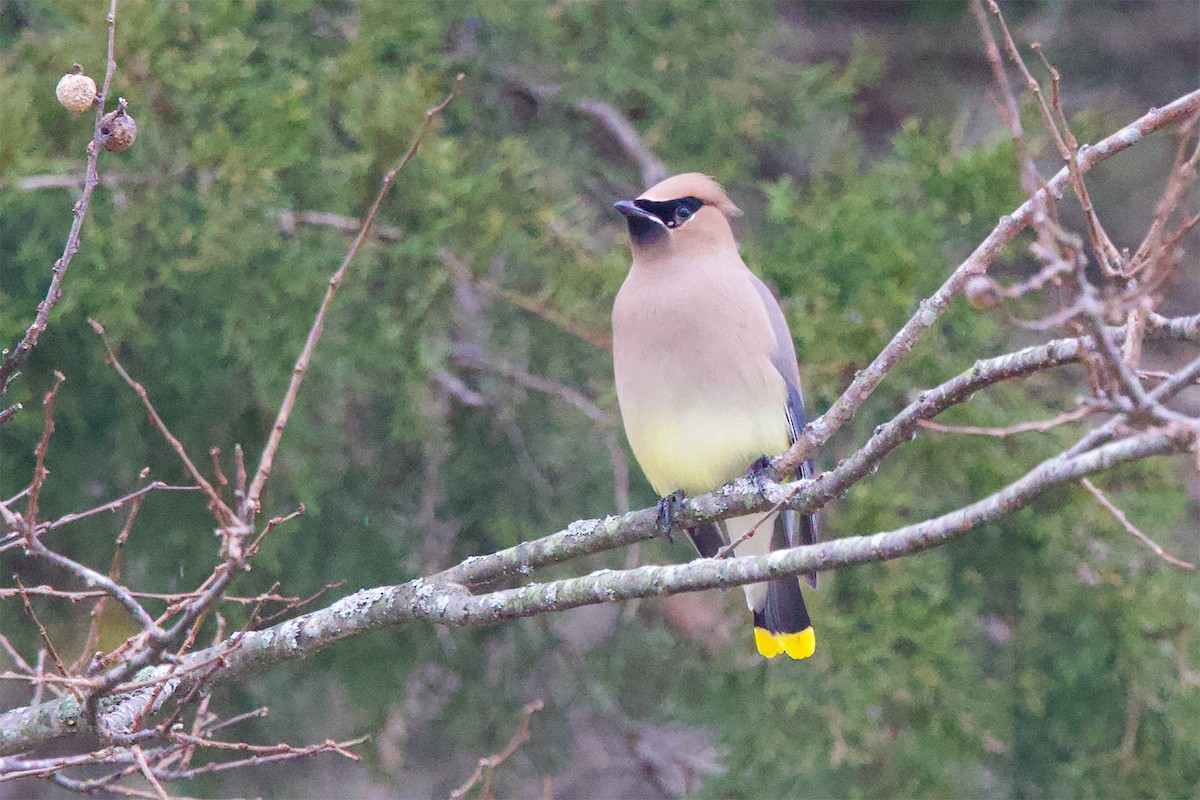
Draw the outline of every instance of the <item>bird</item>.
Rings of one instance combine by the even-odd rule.
[[[782,309],[764,282],[749,270],[741,257],[729,220],[742,214],[716,180],[699,172],[668,176],[635,199],[613,204],[626,219],[633,261],[615,300],[612,315],[614,379],[623,426],[637,462],[660,498],[659,517],[669,531],[671,511],[686,496],[710,491],[767,465],[766,457],[785,451],[806,425],[795,346]],[[815,652],[815,635],[796,575],[744,586],[758,652],[769,659],[784,653],[799,661]],[[817,518],[787,509],[768,515],[754,514],[691,527],[687,533],[700,556],[711,558],[732,541],[736,555],[755,555],[818,541]],[[811,460],[799,469],[801,477],[812,477]],[[816,588],[816,574],[810,573],[804,577]],[[754,534],[738,543],[757,524]]]

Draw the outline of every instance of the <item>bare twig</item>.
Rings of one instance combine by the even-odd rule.
[[[43,643],[61,677],[69,679],[71,678],[53,645],[45,628],[37,616],[24,590],[24,585],[19,576],[14,574],[13,578],[21,592],[21,596],[26,610],[36,627]],[[77,691],[72,684],[72,690],[79,696]]]
[[[1179,393],[1200,379],[1200,358],[1197,358],[1173,374],[1171,378],[1148,392],[1148,398],[1158,405],[1168,402]],[[1102,426],[1091,431],[1071,448],[1066,454],[1073,456],[1111,440],[1120,428],[1127,420],[1127,415],[1121,414],[1112,418]]]
[[[284,233],[289,234],[294,230],[297,223],[313,226],[333,228],[347,234],[357,234],[361,227],[361,221],[331,212],[319,211],[288,211],[279,213],[279,226]],[[371,234],[386,242],[395,242],[402,241],[404,237],[402,229],[397,226],[379,224],[373,226]]]
[[[101,125],[110,86],[115,68],[115,31],[117,0],[111,0],[109,11],[106,18],[108,30],[107,60],[105,76],[97,100],[96,118],[92,140],[89,145],[82,196],[74,205],[72,226],[61,256],[54,264],[52,277],[45,299],[39,304],[33,323],[29,326],[21,340],[11,352],[0,353],[0,397],[6,393],[11,376],[29,357],[47,326],[50,312],[61,298],[63,283],[72,260],[79,248],[81,232],[93,192],[99,182],[97,162],[101,148]]]
[[[1083,324],[1091,334],[1095,350],[1106,369],[1122,392],[1138,409],[1144,409],[1153,404],[1146,391],[1128,364],[1124,361],[1112,340],[1101,316],[1102,308],[1090,286],[1086,285],[1080,275],[1082,290],[1081,310]]]
[[[128,610],[150,635],[157,636],[163,633],[158,627],[153,619],[132,596],[126,588],[99,572],[48,549],[36,538],[31,541],[29,549],[31,555],[45,560],[77,576],[88,585],[98,587]]]
[[[178,456],[191,477],[209,498],[210,506],[222,525],[232,525],[235,521],[233,511],[225,504],[216,490],[191,460],[182,444],[171,432],[151,402],[145,388],[124,369],[107,339],[104,329],[96,320],[89,318],[88,322],[102,341],[108,356],[108,360],[120,376],[135,392],[147,410],[151,421]]]
[[[1024,135],[1019,104],[1016,99],[1003,64],[1002,56],[994,38],[981,0],[970,0],[969,6],[980,30],[982,43],[998,90],[1004,104],[997,107],[1002,118],[1009,128],[1015,152],[1021,172],[1021,184],[1027,195],[1033,196],[1042,185],[1042,179],[1024,145]]]
[[[370,231],[379,207],[389,192],[397,175],[415,155],[420,144],[433,121],[457,95],[464,76],[459,73],[454,89],[439,103],[428,110],[423,121],[407,151],[385,176],[380,189],[360,228],[359,233],[339,268],[330,279],[327,289],[305,343],[292,371],[292,376],[250,486],[238,512],[244,524],[249,524],[259,509],[260,495],[270,474],[278,447],[294,406],[298,392],[323,331],[325,317],[335,294],[349,267]]]
[[[30,702],[35,705],[43,701],[44,691],[47,686],[47,682],[41,679],[45,676],[46,661],[48,656],[48,652],[45,648],[41,648],[38,652],[35,677],[38,678],[35,684],[33,695]]]
[[[666,178],[669,173],[665,165],[643,141],[630,121],[607,102],[597,99],[581,99],[576,102],[576,107],[586,115],[597,122],[614,137],[623,150],[638,166],[643,186],[648,188]]]
[[[214,476],[218,484],[222,487],[228,486],[228,480],[223,473],[221,468],[220,457],[221,451],[219,447],[212,447],[209,452],[213,463]]]
[[[140,746],[134,743],[131,748],[134,757],[139,768],[146,779],[152,786],[157,797],[161,800],[170,800],[168,794],[151,769]]]
[[[99,630],[100,620],[106,604],[107,592],[93,606],[90,612],[89,628],[79,657],[71,671],[77,672],[82,670],[90,663],[99,640]],[[144,497],[140,495],[133,500],[125,523],[117,537],[108,577],[115,582],[120,574],[120,555],[131,531]]]
[[[1028,432],[1045,432],[1054,428],[1079,421],[1096,413],[1095,408],[1084,405],[1076,409],[1046,420],[1025,422],[1006,427],[986,427],[946,425],[922,419],[918,424],[922,427],[935,432],[965,435],[977,435],[1001,438]]]
[[[1162,547],[1151,539],[1131,522],[1126,514],[1118,507],[1088,478],[1082,478],[1079,483],[1090,492],[1117,520],[1125,530],[1137,538],[1153,551],[1160,558],[1176,566],[1191,570],[1196,568],[1194,564],[1174,557],[1164,551]]]
[[[256,553],[260,544],[264,537],[277,527],[304,514],[306,510],[304,504],[300,504],[294,511],[286,515],[273,517],[248,547],[246,551],[246,556],[249,557]]]
[[[518,750],[520,746],[529,741],[530,737],[529,727],[532,715],[543,708],[545,703],[540,699],[535,699],[524,706],[520,723],[507,744],[502,750],[488,757],[481,757],[471,775],[456,789],[451,792],[450,797],[456,800],[463,797],[482,779],[483,785],[480,794],[481,800],[488,800],[491,796],[491,788],[494,771]]]
[[[42,436],[35,450],[35,465],[33,479],[30,485],[24,522],[27,539],[32,540],[35,536],[36,521],[39,509],[38,502],[42,486],[49,473],[45,466],[45,460],[48,450],[50,438],[55,428],[52,411],[54,398],[59,388],[65,380],[65,375],[55,370],[55,383],[43,398],[44,420]]]
[[[23,672],[30,675],[36,674],[34,670],[25,660],[15,648],[7,636],[0,634],[0,649],[4,650],[13,661],[16,667]]]
[[[83,512],[70,513],[44,525],[43,530],[52,530],[77,521],[84,518],[119,509],[131,501],[140,502],[143,497],[153,491],[198,491],[202,488],[198,486],[180,486],[170,485],[161,481],[155,481],[128,494],[109,502]]]
[[[729,557],[739,545],[753,537],[761,526],[786,506],[786,500],[781,500],[754,522],[752,526],[738,538],[723,546],[714,554],[712,558],[720,559]]]
[[[311,756],[323,752],[333,752],[357,763],[362,758],[348,749],[366,742],[368,737],[364,737],[338,742],[331,740],[301,748],[283,744],[254,748],[250,751],[257,754],[251,757],[227,762],[211,763],[190,769],[173,771],[168,769],[160,771],[163,780],[173,781],[188,779],[204,774],[222,772]],[[186,736],[188,741],[208,747],[214,747],[231,743],[218,743],[199,737]],[[241,746],[231,748],[223,747],[218,749],[228,749],[243,750]]]
[[[499,286],[487,280],[480,280],[475,283],[481,289],[491,295],[535,315],[566,332],[598,348],[611,352],[612,348],[611,337],[606,333],[584,327],[566,315],[550,306],[547,300],[539,297],[531,297]]]
[[[201,488],[197,486],[174,486],[156,481],[120,498],[82,512],[71,512],[49,523],[42,523],[37,527],[39,535],[73,522],[109,511],[115,511],[131,501],[139,501],[144,495],[156,490],[171,491],[196,491]],[[18,531],[13,531],[0,538],[0,553],[20,544],[22,534]],[[25,493],[7,502],[3,505],[10,504]]]
[[[1009,216],[1002,218],[999,224],[933,295],[922,302],[918,311],[893,337],[889,343],[867,368],[861,370],[828,411],[807,426],[787,452],[772,464],[781,475],[793,472],[836,432],[847,421],[852,418],[894,365],[910,351],[923,334],[936,324],[953,299],[959,295],[969,277],[986,271],[991,262],[1033,219],[1039,203],[1057,195],[1070,180],[1069,171],[1064,167],[1032,198],[1024,203]],[[1200,108],[1200,88],[1160,108],[1155,109],[1079,154],[1077,164],[1080,174],[1085,173],[1102,161],[1132,146],[1154,131],[1192,115]]]
[[[1121,271],[1121,256],[1104,231],[1093,206],[1078,163],[1079,145],[1069,128],[1059,100],[1060,74],[1042,57],[1052,79],[1052,97],[1053,111],[1046,101],[1040,85],[1028,69],[1010,32],[998,5],[994,0],[988,0],[990,10],[997,20],[1002,31],[1006,50],[1024,78],[1026,86],[1037,102],[1047,129],[1050,133],[1068,169],[1070,181],[1084,211],[1097,260],[1109,275],[1118,275]],[[1040,45],[1035,43],[1032,48],[1042,56]]]

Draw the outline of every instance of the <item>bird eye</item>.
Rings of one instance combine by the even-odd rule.
[[[676,209],[674,216],[674,223],[673,227],[684,223],[693,216],[693,211],[685,206],[681,206]]]

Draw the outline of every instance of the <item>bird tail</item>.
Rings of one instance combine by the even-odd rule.
[[[753,612],[755,641],[759,654],[770,659],[782,653],[798,660],[812,656],[815,650],[815,636],[803,597],[799,581],[795,576],[772,580],[768,584],[763,607]]]

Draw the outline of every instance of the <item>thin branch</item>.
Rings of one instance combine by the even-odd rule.
[[[484,783],[480,794],[481,800],[491,797],[492,778],[494,771],[516,752],[520,747],[530,739],[529,727],[533,714],[542,709],[545,705],[541,699],[536,699],[525,705],[520,723],[505,748],[489,757],[480,758],[473,773],[456,789],[451,792],[450,797],[454,800],[460,800],[482,779]]]
[[[228,480],[222,472],[220,460],[221,448],[213,446],[209,451],[213,464],[214,476],[218,484],[223,488],[228,485]]]
[[[499,286],[486,280],[478,280],[475,285],[490,295],[531,313],[564,331],[598,348],[611,352],[612,348],[611,336],[604,332],[589,329],[579,324],[568,316],[550,306],[544,298],[532,297]]]
[[[1040,45],[1034,43],[1033,48],[1041,56],[1052,79],[1052,100],[1054,112],[1047,103],[1040,85],[1029,70],[1024,61],[995,0],[988,0],[991,13],[995,16],[1003,33],[1005,48],[1023,77],[1027,88],[1034,97],[1042,114],[1046,128],[1050,133],[1069,172],[1070,181],[1083,209],[1097,259],[1108,275],[1120,274],[1121,256],[1106,235],[1095,212],[1078,164],[1079,146],[1069,128],[1059,100],[1059,74],[1042,55]]]
[[[1116,466],[1154,456],[1183,453],[1194,445],[1190,430],[1151,430],[1073,457],[1061,455],[1047,460],[1016,482],[972,504],[936,518],[888,532],[846,538],[754,556],[721,560],[701,559],[686,564],[641,567],[625,571],[603,571],[586,576],[473,596],[462,586],[422,578],[403,585],[362,590],[325,608],[260,631],[249,631],[230,647],[219,646],[185,656],[171,679],[174,691],[201,677],[221,682],[311,655],[343,639],[368,631],[401,625],[418,619],[452,625],[479,625],[593,604],[747,584],[817,570],[892,559],[942,545],[981,525],[997,520],[1031,503],[1046,490]],[[29,750],[45,743],[91,729],[84,708],[58,701],[51,712],[46,705],[26,707],[0,714],[0,755]],[[764,500],[748,479],[707,498],[725,501],[726,515],[745,514],[747,507],[762,511],[789,489],[782,485]],[[118,694],[105,704],[104,731],[123,729],[109,714],[127,718],[144,705],[149,692],[139,695]],[[731,498],[744,504],[730,513]],[[646,509],[651,526],[655,510]]]
[[[52,551],[47,548],[37,539],[32,539],[29,549],[31,556],[43,559],[75,575],[87,585],[98,587],[128,610],[150,635],[156,636],[164,634],[152,618],[130,594],[128,590],[108,577],[89,567]]]
[[[120,498],[82,512],[71,512],[51,522],[38,525],[37,532],[39,536],[49,531],[79,520],[123,507],[125,503],[132,501],[139,502],[143,496],[154,490],[171,491],[197,491],[201,488],[197,486],[175,486],[156,481]],[[0,553],[20,545],[23,536],[21,532],[15,529],[19,524],[14,519],[8,523],[15,526],[13,530],[0,537]],[[6,505],[13,501],[7,501]]]
[[[179,486],[171,485],[161,481],[155,481],[122,497],[83,512],[70,513],[44,525],[43,530],[52,530],[88,517],[122,508],[127,502],[139,500],[152,491],[201,491],[201,486]]]
[[[132,758],[112,747],[105,747],[88,754],[74,755],[67,755],[41,759],[11,758],[0,759],[0,783],[30,777],[46,777],[52,772],[69,767],[86,765],[107,761],[118,762]]]
[[[26,587],[27,595],[33,596],[62,599],[73,603],[104,597],[108,594],[101,590],[81,590],[77,591],[57,589],[46,585]],[[303,598],[273,593],[267,593],[251,597],[227,595],[221,596],[221,602],[235,603],[241,605],[252,605],[262,601],[292,604],[301,602]],[[174,604],[184,604],[204,594],[199,589],[188,592],[174,593],[162,593],[130,591],[130,595],[136,598],[165,601]],[[20,597],[17,589],[0,587],[0,599]],[[326,588],[332,588],[339,584],[329,584]]]
[[[1075,168],[1072,183],[1085,214],[1089,235],[1097,260],[1106,273],[1113,276],[1122,275],[1125,267],[1124,259],[1100,221],[1081,173]],[[1052,107],[1062,133],[1061,139],[1055,137],[1060,146],[1060,152],[1069,167],[1077,163],[1080,146],[1069,125],[1060,99],[1061,75],[1046,57],[1039,42],[1035,42],[1030,46],[1039,56],[1052,81]]]
[[[28,675],[36,675],[35,671],[14,647],[6,635],[0,634],[0,650],[4,650],[12,660],[17,668]]]
[[[157,797],[161,800],[170,800],[169,796],[165,789],[154,774],[146,760],[144,753],[139,745],[135,744],[130,748],[139,768],[146,779],[152,786]]]
[[[44,414],[43,432],[35,451],[35,468],[27,499],[27,508],[23,524],[26,531],[26,539],[31,541],[35,538],[36,521],[39,509],[38,502],[42,486],[49,473],[45,466],[45,461],[51,436],[55,428],[53,417],[53,402],[58,390],[65,380],[65,375],[55,370],[55,383],[43,398]]]
[[[35,705],[42,702],[45,690],[48,684],[44,679],[45,673],[46,661],[48,654],[46,648],[41,648],[38,652],[35,677],[37,678],[33,694],[30,702]],[[61,697],[61,692],[54,692]]]
[[[13,373],[27,360],[47,327],[50,312],[61,299],[63,283],[72,260],[79,248],[81,232],[93,192],[99,182],[97,162],[101,148],[101,124],[115,67],[115,31],[117,0],[111,0],[110,8],[106,18],[108,33],[106,73],[97,99],[96,118],[92,140],[88,146],[88,154],[82,195],[74,206],[72,225],[62,254],[53,266],[53,274],[45,299],[39,304],[33,323],[29,326],[21,340],[11,352],[0,353],[0,397],[6,393]]]
[[[1134,405],[1136,409],[1146,409],[1154,404],[1137,377],[1123,359],[1112,340],[1101,316],[1102,308],[1094,296],[1094,290],[1084,282],[1080,274],[1082,292],[1081,305],[1083,326],[1091,333],[1095,351],[1099,356],[1106,369],[1124,394]]]
[[[270,474],[276,453],[313,354],[322,334],[326,315],[338,288],[348,269],[368,235],[380,206],[390,190],[397,175],[414,157],[421,142],[433,121],[458,94],[464,76],[460,73],[452,90],[442,101],[428,110],[423,121],[407,151],[385,176],[380,189],[360,228],[359,233],[339,268],[329,280],[328,286],[302,350],[293,368],[290,382],[245,498],[238,510],[243,523],[248,524],[259,510],[260,495]]]
[[[1042,179],[1024,145],[1024,133],[1022,125],[1020,109],[1004,66],[1001,54],[993,35],[981,0],[970,0],[969,6],[980,30],[982,44],[1003,103],[998,109],[1003,120],[1009,128],[1015,152],[1021,172],[1021,184],[1027,195],[1034,195],[1042,184]]]
[[[1111,501],[1104,492],[1097,487],[1087,478],[1082,478],[1079,483],[1090,492],[1117,520],[1125,530],[1137,538],[1153,551],[1157,556],[1171,564],[1193,571],[1196,568],[1194,564],[1177,558],[1165,552],[1162,547],[1155,542],[1132,523],[1124,512]]]
[[[1148,398],[1158,406],[1169,401],[1182,391],[1195,383],[1200,377],[1200,358],[1197,358],[1178,371],[1168,380],[1157,386],[1147,394]],[[1103,425],[1091,431],[1067,451],[1067,455],[1073,456],[1112,440],[1120,428],[1129,419],[1125,413],[1115,416]]]
[[[68,679],[71,678],[53,645],[45,628],[37,616],[24,590],[24,585],[19,576],[14,574],[13,578],[21,592],[21,596],[26,610],[36,627],[43,643],[61,677]],[[72,691],[78,693],[72,684]]]
[[[986,427],[946,425],[925,420],[919,422],[922,428],[936,432],[963,435],[977,435],[1001,438],[1028,432],[1045,432],[1054,428],[1079,421],[1097,413],[1094,408],[1085,405],[1046,420],[1025,422],[1006,427]]]
[[[836,432],[847,421],[853,417],[896,363],[910,352],[922,335],[935,325],[971,276],[985,272],[992,261],[1033,220],[1039,204],[1058,197],[1071,177],[1065,166],[1036,195],[1025,202],[1009,216],[1003,217],[998,225],[932,296],[921,302],[919,310],[896,334],[869,366],[860,372],[827,412],[808,425],[785,454],[772,463],[781,475],[793,472]],[[1130,147],[1158,129],[1186,118],[1200,109],[1200,88],[1160,108],[1153,109],[1132,123],[1081,152],[1077,160],[1080,173],[1085,173],[1097,164]]]
[[[262,540],[275,528],[304,514],[306,509],[302,502],[295,510],[286,515],[278,516],[272,518],[258,535],[252,542],[246,552],[247,557],[253,556],[257,551]]]
[[[284,744],[276,745],[263,748],[261,752],[251,757],[227,762],[216,762],[185,770],[159,770],[163,780],[174,781],[192,778],[204,774],[222,772],[311,756],[323,752],[332,752],[354,761],[360,761],[362,757],[348,750],[367,741],[368,737],[364,736],[355,739],[338,742],[332,740],[302,748],[298,748]],[[210,747],[214,742],[196,737],[188,737],[194,741],[199,741]]]
[[[666,178],[669,173],[665,165],[643,141],[630,121],[607,102],[597,99],[579,99],[575,104],[580,111],[597,122],[612,135],[622,149],[638,166],[643,186],[648,188]]]
[[[361,224],[358,220],[331,212],[317,211],[293,211],[289,210],[279,213],[279,228],[285,233],[289,234],[293,232],[297,223],[320,227],[329,227],[347,234],[357,234],[361,228]],[[379,224],[373,226],[371,233],[383,242],[398,242],[404,239],[403,230],[397,226]]]
[[[231,525],[236,520],[233,512],[224,502],[216,490],[191,460],[181,442],[170,431],[150,400],[147,392],[141,384],[130,376],[121,364],[107,338],[103,327],[96,320],[89,318],[88,322],[101,340],[108,355],[108,360],[118,374],[133,390],[141,400],[147,411],[151,421],[178,456],[191,477],[209,498],[211,508],[218,517],[222,525]]]

